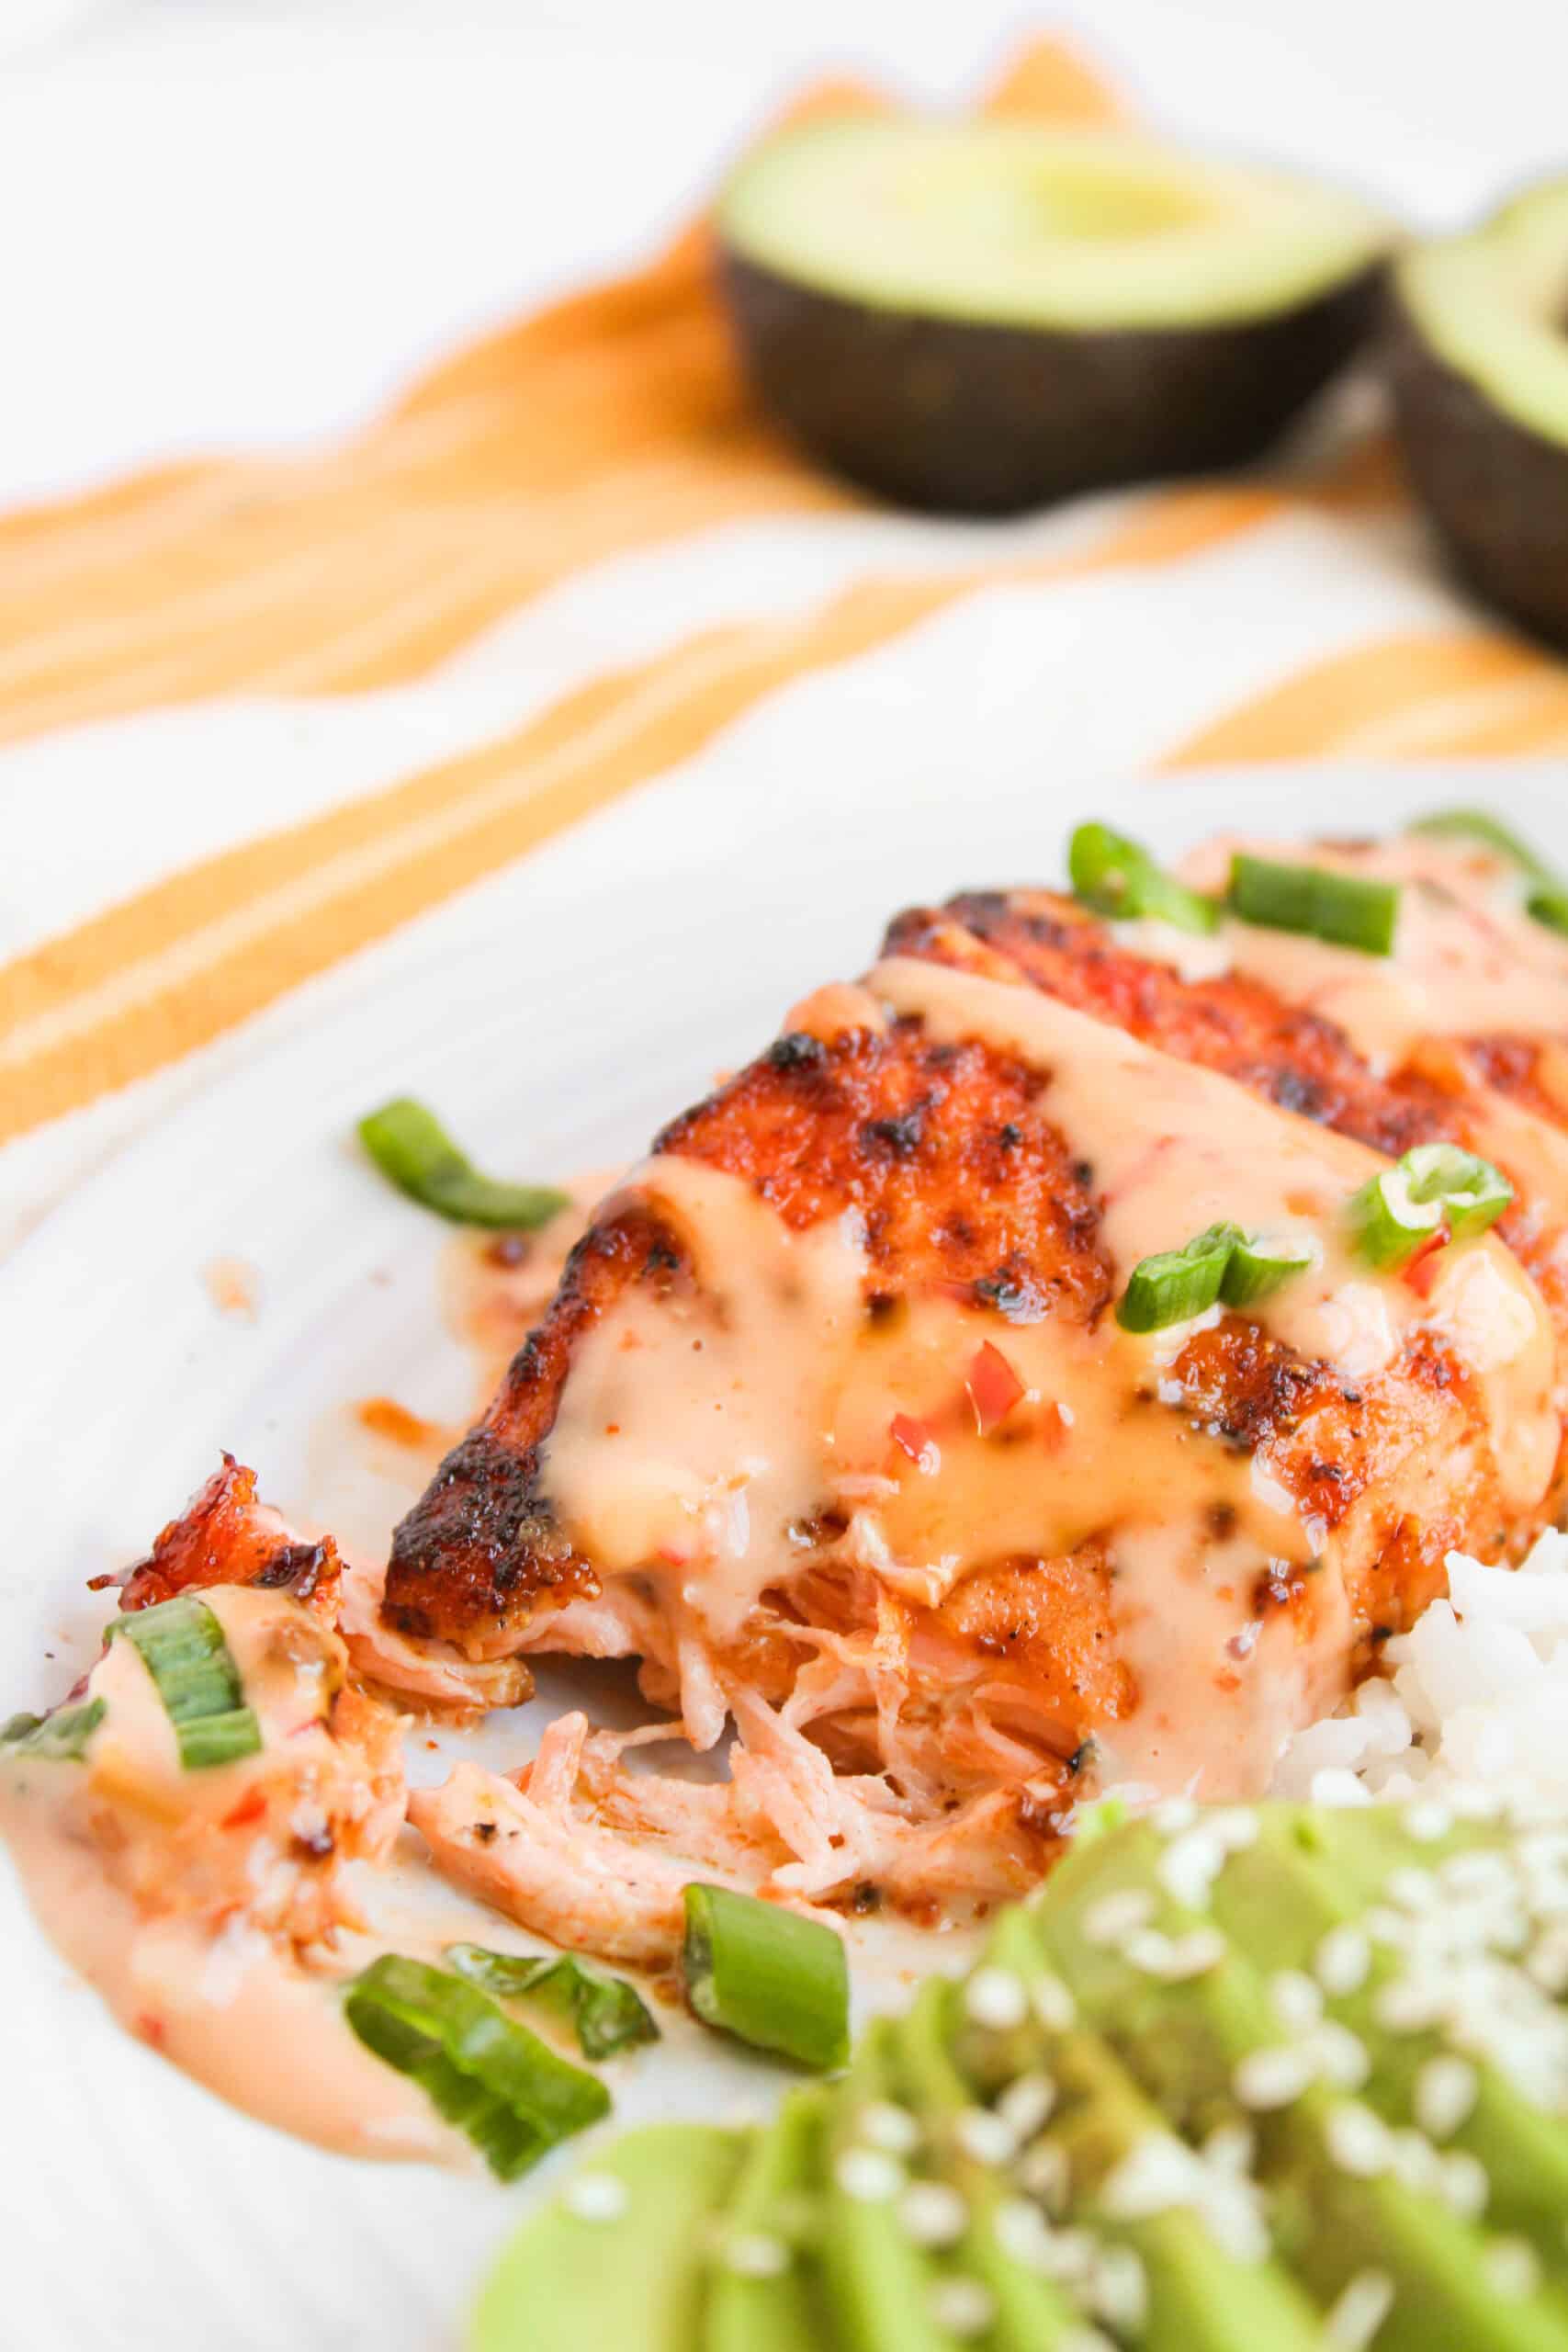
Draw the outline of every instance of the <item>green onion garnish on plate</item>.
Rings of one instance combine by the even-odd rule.
[[[1491,1162],[1450,1143],[1419,1146],[1404,1155],[1396,1166],[1368,1181],[1352,1197],[1347,1208],[1359,1254],[1378,1271],[1399,1269],[1441,1232],[1450,1242],[1477,1238],[1497,1220],[1515,1196],[1507,1179]]]
[[[383,1174],[408,1196],[453,1223],[494,1229],[526,1230],[543,1225],[569,1204],[569,1195],[556,1189],[504,1182],[488,1178],[476,1170],[427,1108],[411,1098],[397,1098],[362,1119],[357,1129],[362,1144]]]
[[[244,1701],[241,1679],[219,1621],[209,1607],[194,1593],[184,1593],[141,1611],[121,1616],[108,1626],[108,1636],[128,1638],[141,1654],[175,1730],[181,1764],[186,1770],[209,1769],[240,1760],[259,1751],[263,1743],[257,1717]]]
[[[756,1897],[699,1883],[684,1889],[685,1928],[682,1969],[690,2006],[702,2021],[761,2049],[779,2052],[811,2069],[825,2070],[842,2066],[849,2055],[849,1976],[843,1942],[833,1929]]]
[[[623,2049],[660,2040],[658,2028],[647,2006],[633,1986],[623,1980],[601,1974],[570,1955],[526,1956],[504,1953],[468,1942],[447,1946],[444,1958],[458,1974],[502,1999],[536,1999],[570,2020],[582,2055],[594,2063],[611,2057]]]
[[[1400,900],[1399,886],[1314,866],[1277,863],[1237,852],[1233,858],[1228,897],[1231,911],[1250,924],[1303,934],[1371,955],[1387,956],[1392,952]]]
[[[477,1985],[431,1964],[395,1954],[378,1959],[346,1986],[344,2009],[351,2028],[368,2050],[422,2086],[439,2113],[466,2132],[500,2179],[514,2179],[555,2145],[606,2116],[612,2103],[602,2081],[557,2054]]]
[[[0,1730],[0,1747],[49,1760],[79,1760],[84,1757],[88,1741],[107,1712],[105,1700],[98,1697],[76,1705],[59,1709],[43,1718],[28,1713],[14,1716]]]
[[[1192,933],[1211,933],[1217,927],[1221,911],[1216,902],[1191,889],[1158,865],[1140,844],[1099,822],[1079,825],[1069,839],[1068,871],[1075,896],[1092,911],[1111,919],[1152,918]]]
[[[1116,1308],[1116,1320],[1122,1329],[1137,1335],[1153,1332],[1201,1315],[1219,1301],[1226,1270],[1235,1249],[1245,1238],[1240,1227],[1229,1222],[1212,1226],[1179,1250],[1156,1253],[1137,1262]]]

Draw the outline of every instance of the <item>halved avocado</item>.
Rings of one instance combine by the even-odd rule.
[[[1568,645],[1568,178],[1535,189],[1509,202],[1479,230],[1411,251],[1394,269],[1390,369],[1404,448],[1416,487],[1459,570],[1478,592],[1513,617],[1558,645]]]
[[[1390,226],[1361,201],[1280,173],[1194,158],[1134,135],[997,122],[956,126],[910,118],[850,117],[785,130],[750,155],[723,191],[717,213],[722,279],[745,360],[764,402],[820,460],[875,492],[917,506],[979,514],[1009,512],[1095,487],[1239,464],[1258,455],[1348,356],[1370,323]]]

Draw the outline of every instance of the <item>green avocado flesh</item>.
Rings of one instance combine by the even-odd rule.
[[[551,2352],[555,2346],[609,2343],[629,2352],[944,2352],[975,2342],[1000,2352],[1325,2352],[1335,2345],[1395,2352],[1568,2352],[1568,1824],[1448,1815],[1435,1804],[1344,1810],[1281,1805],[1167,1808],[1080,1841],[1038,1897],[1000,1915],[967,1977],[928,1979],[906,2017],[869,2027],[840,2078],[791,2094],[770,2126],[750,2132],[670,2126],[627,2136],[591,2164],[513,2239],[483,2295],[469,2352]]]
[[[1568,179],[1518,197],[1474,232],[1428,244],[1405,255],[1396,266],[1390,370],[1403,444],[1416,487],[1459,568],[1487,599],[1556,643],[1568,643]]]
[[[767,141],[734,175],[717,207],[723,278],[743,353],[764,401],[820,458],[869,486],[927,506],[1001,510],[1111,481],[1242,461],[1266,444],[1347,356],[1366,323],[1373,270],[1391,243],[1387,223],[1357,199],[1284,175],[1190,157],[1145,139],[1110,132],[859,117],[798,126]]]

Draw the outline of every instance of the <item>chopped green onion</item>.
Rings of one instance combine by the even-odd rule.
[[[78,1760],[83,1758],[89,1738],[106,1714],[106,1702],[99,1697],[74,1706],[60,1709],[44,1717],[25,1713],[15,1715],[0,1730],[0,1746],[51,1760]]]
[[[1449,1241],[1473,1238],[1485,1231],[1502,1215],[1514,1197],[1508,1180],[1490,1162],[1452,1144],[1438,1143],[1414,1148],[1392,1169],[1369,1181],[1350,1198],[1348,1214],[1359,1252],[1378,1270],[1398,1268],[1441,1230]]]
[[[428,1109],[411,1098],[398,1098],[360,1121],[358,1132],[365,1148],[384,1175],[416,1202],[455,1223],[489,1228],[528,1229],[543,1225],[569,1204],[569,1195],[555,1189],[496,1182],[478,1172]]]
[[[1438,812],[1411,823],[1405,830],[1415,834],[1472,841],[1512,865],[1529,888],[1524,901],[1526,913],[1544,927],[1568,934],[1568,883],[1521,837],[1489,811],[1462,808]]]
[[[1528,880],[1557,889],[1560,878],[1530,845],[1490,811],[1461,807],[1435,812],[1413,821],[1404,830],[1412,834],[1440,839],[1449,838],[1472,842],[1513,865]]]
[[[1560,933],[1568,933],[1568,888],[1554,887],[1534,890],[1526,899],[1526,912],[1539,923]]]
[[[259,1724],[252,1708],[243,1705],[223,1713],[197,1717],[177,1726],[181,1763],[187,1770],[211,1769],[240,1760],[258,1752],[262,1745]]]
[[[1435,1143],[1411,1148],[1398,1163],[1407,1175],[1411,1198],[1417,1203],[1438,1202],[1452,1239],[1457,1242],[1481,1234],[1499,1218],[1514,1198],[1512,1184],[1493,1163],[1453,1144]]]
[[[1280,864],[1239,853],[1233,857],[1228,902],[1238,918],[1256,925],[1305,934],[1372,955],[1386,956],[1392,952],[1400,898],[1398,886],[1314,866]]]
[[[641,1996],[626,1981],[600,1974],[570,1955],[531,1957],[502,1953],[469,1942],[447,1946],[444,1958],[457,1973],[503,1999],[536,1998],[570,2018],[581,2053],[591,2061],[602,2061],[628,2047],[659,2040],[658,2027]]]
[[[1370,1180],[1350,1197],[1347,1211],[1357,1251],[1377,1271],[1393,1271],[1403,1265],[1444,1228],[1442,1203],[1435,1199],[1418,1203],[1412,1198],[1408,1176],[1401,1165]]]
[[[1235,1245],[1224,1270],[1220,1291],[1221,1303],[1238,1309],[1269,1295],[1283,1284],[1310,1270],[1318,1261],[1317,1245],[1310,1238],[1275,1243],[1244,1235]]]
[[[378,2057],[421,2085],[440,2114],[465,2132],[500,2178],[512,2179],[528,2168],[550,2148],[608,2114],[610,2097],[600,2080],[559,2056],[476,1985],[426,1962],[393,1954],[378,1959],[345,1988],[344,2013],[358,2039]]]
[[[220,1622],[209,1606],[194,1593],[183,1593],[141,1611],[123,1615],[109,1625],[108,1635],[128,1638],[141,1654],[176,1733],[181,1764],[187,1770],[207,1769],[238,1760],[261,1750],[262,1737],[256,1716],[244,1703],[242,1682]]]
[[[1237,1226],[1224,1222],[1212,1226],[1178,1250],[1156,1253],[1138,1262],[1116,1307],[1116,1319],[1122,1329],[1143,1335],[1202,1315],[1219,1300],[1227,1266],[1235,1247],[1244,1238]]]
[[[820,2071],[843,2065],[849,2054],[849,1980],[843,1942],[833,1929],[754,1897],[703,1883],[684,1889],[685,1921],[682,1968],[688,2000],[699,2019],[756,2046],[779,2052]]]
[[[1075,895],[1095,912],[1115,919],[1153,918],[1193,933],[1213,932],[1221,916],[1217,903],[1189,888],[1159,865],[1140,844],[1096,821],[1079,825],[1071,836],[1068,852],[1069,874]]]

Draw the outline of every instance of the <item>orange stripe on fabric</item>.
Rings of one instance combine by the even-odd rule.
[[[865,582],[802,622],[740,625],[710,634],[636,670],[586,685],[506,739],[289,829],[193,865],[0,970],[0,1143],[170,1063],[629,788],[689,757],[770,691],[886,643],[988,580],[1062,578],[1108,568],[1176,561],[1266,518],[1284,503],[1277,492],[1237,487],[1166,492],[1131,509],[1098,545],[1070,554],[925,580]]]
[[[1554,675],[1544,657],[1517,641],[1455,629],[1401,635],[1352,650],[1294,675],[1197,733],[1160,763],[1166,772],[1228,763],[1326,756],[1366,744],[1373,729],[1387,732],[1401,719],[1417,728],[1434,702],[1446,706],[1449,717],[1437,740],[1421,747],[1435,752],[1461,746],[1467,714],[1500,693]]]
[[[852,503],[852,494],[811,470],[758,418],[746,395],[712,284],[706,233],[694,227],[650,266],[495,333],[434,369],[381,421],[340,448],[306,458],[173,468],[0,524],[0,741],[91,718],[285,683],[292,692],[333,694],[416,678],[530,597],[593,560],[727,521]],[[1001,110],[1101,120],[1116,111],[1104,85],[1067,51],[1047,42],[1023,54],[987,101]],[[836,84],[809,95],[796,113],[883,103],[858,85]],[[461,578],[444,611],[437,571],[450,563]]]

